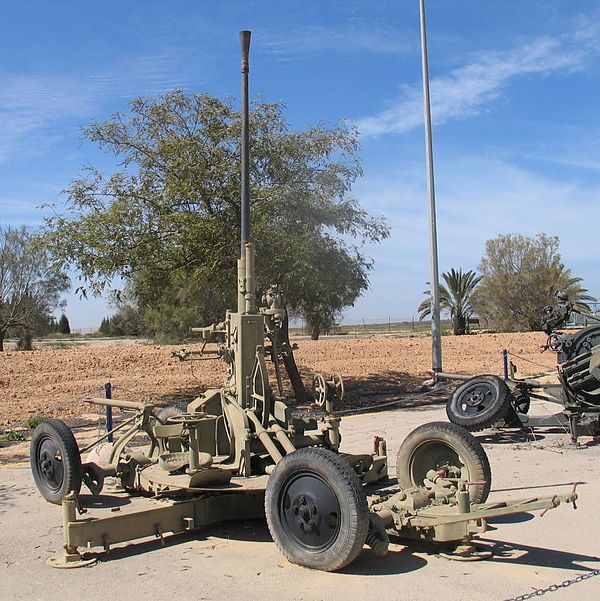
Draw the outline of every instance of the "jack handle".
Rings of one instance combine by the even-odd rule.
[[[579,481],[573,482],[573,487],[571,493],[567,495],[562,496],[562,498],[558,495],[553,496],[548,507],[541,512],[540,517],[542,517],[551,509],[558,507],[562,501],[573,504],[573,509],[577,509],[576,499],[578,499],[578,495],[576,491],[578,485],[584,483]]]

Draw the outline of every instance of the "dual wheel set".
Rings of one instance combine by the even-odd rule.
[[[265,512],[269,531],[280,550],[291,562],[316,569],[330,571],[338,570],[352,562],[364,546],[369,530],[369,510],[366,490],[359,477],[343,456],[321,447],[305,447],[283,457],[268,478],[265,495]],[[405,489],[417,487],[425,490],[432,485],[427,479],[427,474],[432,469],[449,477],[477,482],[470,488],[471,502],[485,503],[491,487],[491,472],[486,454],[475,438],[462,428],[443,422],[432,422],[419,427],[409,434],[399,449],[396,465],[399,486]],[[36,486],[48,502],[60,503],[69,492],[80,490],[85,470],[76,441],[71,431],[62,421],[51,419],[40,423],[33,433],[31,447],[31,466]]]
[[[265,511],[270,533],[279,548],[289,561],[311,568],[328,571],[338,570],[352,562],[363,548],[369,529],[369,511],[365,487],[353,469],[343,457],[326,449],[310,446],[287,455],[277,465],[266,484]],[[487,499],[491,484],[491,470],[486,454],[478,441],[468,432],[457,426],[443,422],[432,422],[417,428],[403,442],[396,458],[398,484],[405,489],[416,487],[426,489],[431,486],[426,475],[431,470],[444,473],[447,477],[477,482],[470,489],[471,502],[482,503]]]

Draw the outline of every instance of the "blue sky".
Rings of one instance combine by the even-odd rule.
[[[429,276],[426,184],[421,95],[418,1],[254,1],[37,1],[0,3],[0,224],[39,226],[44,215],[43,204],[65,202],[59,192],[89,164],[110,172],[115,160],[81,138],[81,126],[127,109],[127,100],[140,95],[154,95],[180,86],[190,92],[204,91],[222,97],[239,95],[239,29],[252,29],[251,96],[285,103],[292,127],[303,128],[320,121],[331,124],[346,119],[360,127],[363,174],[353,193],[372,214],[385,214],[393,233],[386,242],[366,250],[376,261],[369,291],[346,314],[347,320],[413,316]],[[476,268],[486,240],[508,231],[531,236],[541,232],[560,237],[563,260],[595,295],[600,296],[597,205],[600,194],[600,5],[596,2],[506,0],[502,2],[428,0],[427,8],[440,262],[440,270]],[[74,327],[96,327],[107,310],[104,299],[81,301],[70,294],[67,312]]]

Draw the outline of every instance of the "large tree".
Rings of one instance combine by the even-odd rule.
[[[68,262],[74,262],[87,280],[87,286],[98,293],[115,275],[125,279],[154,334],[180,334],[193,324],[217,318],[235,302],[235,261],[239,247],[240,177],[240,114],[228,103],[204,94],[190,95],[177,91],[156,98],[132,100],[129,114],[117,114],[107,122],[91,124],[85,131],[85,137],[120,158],[121,170],[108,176],[92,168],[68,188],[66,208],[47,222],[47,236],[52,248]],[[371,261],[351,242],[378,241],[389,235],[383,220],[371,217],[349,194],[352,184],[361,172],[356,153],[358,146],[356,131],[343,125],[329,128],[319,125],[304,131],[290,131],[280,104],[255,103],[250,115],[252,235],[257,244],[257,273],[259,290],[278,283],[285,289],[291,310],[303,315],[312,323],[314,311],[326,317],[352,303],[367,287]],[[339,298],[330,291],[341,290]]]
[[[451,317],[454,335],[463,335],[469,332],[469,319],[474,315],[473,296],[482,277],[471,271],[463,272],[461,267],[457,270],[453,269],[441,275],[446,285],[440,284],[439,289],[440,309],[448,311]],[[431,314],[431,299],[427,298],[418,306],[419,319],[423,319]],[[430,289],[424,293],[430,297]]]
[[[49,322],[51,312],[60,305],[60,296],[69,286],[69,280],[62,270],[53,263],[47,251],[40,243],[39,239],[23,227],[17,228],[0,228],[0,351],[4,350],[4,339],[9,329],[20,330],[36,330],[36,324]],[[25,339],[30,334],[26,332]]]
[[[475,296],[474,302],[477,313],[502,330],[539,330],[541,326],[542,310],[547,305],[553,304],[555,291],[559,289],[564,291],[583,309],[588,309],[584,302],[596,300],[581,286],[582,278],[574,277],[571,272],[562,262],[559,247],[559,238],[540,233],[534,239],[517,234],[505,234],[486,242],[485,254],[480,263],[479,270],[483,277]]]

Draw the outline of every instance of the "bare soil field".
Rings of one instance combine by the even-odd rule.
[[[19,426],[33,416],[73,419],[90,413],[90,406],[80,401],[85,396],[102,396],[104,383],[112,382],[114,398],[149,401],[161,404],[190,400],[209,387],[222,385],[226,367],[221,360],[201,360],[183,363],[170,355],[181,346],[132,343],[115,345],[95,344],[55,350],[41,348],[30,352],[8,351],[0,354],[0,431]],[[403,395],[418,392],[431,364],[431,339],[427,337],[402,338],[393,336],[362,339],[343,337],[322,339],[318,341],[299,340],[295,358],[308,387],[314,373],[338,373],[343,376],[348,394],[348,406],[375,405],[390,395]],[[516,334],[486,334],[443,338],[444,371],[458,373],[502,373],[502,349],[509,349],[522,374],[538,373],[555,368],[554,353],[540,353],[539,348],[546,340],[542,333],[520,333]]]

